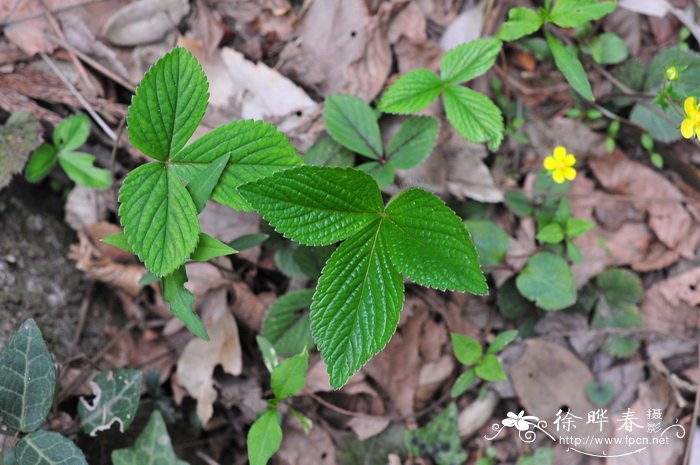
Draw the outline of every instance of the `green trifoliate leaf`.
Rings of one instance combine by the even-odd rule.
[[[450,403],[441,414],[420,429],[412,431],[408,430],[405,434],[405,442],[411,453],[416,456],[429,457],[438,465],[466,464],[467,454],[461,444],[457,419],[457,409],[455,403]]]
[[[350,167],[354,166],[354,156],[352,152],[329,137],[322,137],[315,142],[309,150],[305,153],[303,158],[307,165],[315,166]]]
[[[311,334],[309,313],[305,310],[310,308],[314,291],[313,289],[303,289],[286,293],[273,303],[265,315],[262,326],[264,335],[274,346],[277,352],[284,356],[289,356],[300,353],[306,348],[312,348],[314,344]]]
[[[199,225],[196,208],[190,195],[177,174],[162,163],[150,163],[141,166],[130,172],[120,190],[119,199],[120,205],[119,212],[121,223],[130,246],[148,269],[160,277],[166,276],[181,266],[194,250],[199,240]]]
[[[270,176],[259,181],[242,186],[238,191],[278,232],[299,243],[309,245],[328,245],[343,240],[377,219],[383,210],[383,204],[380,192],[376,184],[368,175],[353,169],[318,167],[300,167]]]
[[[564,45],[549,32],[545,32],[547,42],[552,52],[557,67],[562,73],[574,90],[587,100],[592,101],[594,100],[591,87],[584,68],[576,54]]]
[[[392,262],[403,275],[421,285],[439,289],[467,291],[477,294],[485,294],[488,288],[479,264],[476,250],[461,219],[436,196],[421,189],[410,189],[393,198],[386,208],[386,217],[383,227],[387,240],[388,252]]]
[[[455,356],[463,365],[472,365],[481,359],[483,351],[481,344],[469,337],[456,333],[451,333],[451,339]]]
[[[210,340],[207,332],[200,318],[193,308],[194,304],[194,297],[191,292],[184,287],[187,277],[184,266],[163,278],[163,297],[170,305],[171,312],[180,320],[181,320],[190,331],[197,336],[205,340]]]
[[[77,114],[65,119],[56,128],[53,135],[54,146],[59,150],[64,151],[71,151],[76,149],[86,142],[90,131],[90,122],[87,116],[82,114]]]
[[[28,181],[33,183],[41,181],[52,169],[58,160],[57,155],[57,151],[53,145],[46,143],[40,146],[32,155],[26,167],[26,178]]]
[[[489,354],[494,354],[500,352],[518,336],[518,330],[511,330],[500,333],[498,336],[496,336],[490,345],[487,352]]]
[[[201,169],[196,172],[188,183],[187,188],[196,207],[198,213],[201,213],[204,209],[208,200],[210,199],[215,188],[218,184],[222,174],[228,163],[230,156],[227,154],[224,155],[207,164]]]
[[[199,241],[196,248],[190,258],[195,261],[205,262],[217,257],[230,255],[237,253],[237,251],[219,240],[204,233],[200,233]]]
[[[394,168],[405,169],[409,169],[415,167],[428,157],[434,148],[438,133],[439,128],[439,124],[437,120],[431,117],[412,117],[405,122],[391,141],[387,149],[387,157],[389,160],[389,165]]]
[[[392,165],[373,161],[361,164],[357,166],[357,169],[368,174],[376,182],[380,189],[384,189],[394,181],[395,176]]]
[[[296,151],[287,138],[272,125],[261,121],[244,120],[230,123],[219,127],[189,145],[173,157],[173,161],[181,165],[193,167],[198,170],[198,164],[210,163],[226,155],[231,156],[214,191],[212,198],[217,201],[237,210],[251,210],[250,206],[238,193],[237,188],[242,185],[268,176],[278,171],[303,164],[303,160],[297,155]],[[195,176],[187,180],[192,180]]]
[[[56,380],[56,371],[50,354],[38,327],[33,319],[27,319],[12,337],[0,356],[0,422],[13,430],[26,433],[36,430],[45,421],[52,404]]]
[[[68,439],[58,433],[45,431],[34,431],[18,442],[14,450],[17,465],[88,465],[83,453]],[[147,462],[143,462],[138,465],[145,465]]]
[[[561,257],[549,252],[539,252],[531,258],[515,280],[517,288],[523,296],[532,301],[539,307],[545,310],[560,310],[574,304],[577,294],[574,279],[570,267]]]
[[[542,16],[537,12],[529,8],[523,7],[518,7],[509,9],[508,19],[501,27],[497,34],[498,38],[505,41],[514,41],[523,37],[531,34],[538,30],[542,25],[543,21]]]
[[[279,413],[273,410],[266,410],[253,424],[248,432],[247,443],[249,465],[266,465],[271,457],[276,453],[282,443],[283,433],[280,424],[280,417]]]
[[[340,144],[357,153],[373,159],[379,159],[383,153],[380,129],[372,108],[363,100],[354,96],[335,94],[327,98],[324,110],[324,119],[326,130],[333,139]]]
[[[581,27],[587,22],[599,19],[613,11],[616,5],[616,1],[582,0],[556,0],[548,16],[548,20],[561,27]]]
[[[170,438],[167,431],[165,423],[160,412],[156,409],[151,415],[148,423],[143,431],[137,439],[133,447],[129,449],[124,449],[114,450],[111,455],[113,465],[189,465],[187,462],[177,459],[173,450]]]
[[[303,388],[305,381],[309,362],[308,352],[303,352],[283,361],[272,370],[271,375],[271,387],[274,393],[276,399],[281,400],[291,397],[298,393]]]
[[[91,436],[96,436],[99,431],[109,430],[115,422],[119,424],[119,428],[122,433],[128,428],[133,421],[138,407],[141,393],[140,389],[142,376],[141,371],[133,369],[119,369],[101,372],[90,382],[95,396],[91,404],[81,397],[78,407],[78,411],[84,431]]]
[[[474,381],[475,377],[475,372],[473,368],[470,369],[460,374],[456,381],[451,389],[450,395],[455,398],[458,397],[471,387]]]
[[[338,389],[374,355],[384,348],[396,329],[403,302],[403,279],[390,260],[384,230],[386,220],[376,219],[341,245],[329,259],[319,280],[311,309],[312,333],[328,369],[331,385]]]
[[[499,108],[487,97],[466,87],[455,85],[445,86],[444,95],[444,102],[446,114],[449,121],[462,137],[476,143],[488,142],[491,149],[495,150],[500,146],[504,132],[503,117]]]
[[[397,114],[408,114],[415,113],[424,109],[430,105],[441,93],[443,85],[442,79],[433,72],[426,69],[417,69],[402,76],[392,84],[382,97],[379,103],[379,107],[383,112]]]
[[[465,82],[475,78],[483,74],[492,67],[501,48],[502,43],[500,40],[492,38],[483,38],[459,45],[445,53],[442,58],[440,64],[440,69],[442,80],[447,83],[454,84]]]
[[[183,148],[203,118],[208,102],[208,83],[201,66],[190,52],[183,48],[176,48],[157,61],[142,79],[132,99],[127,118],[127,125],[130,142],[145,154],[162,161],[171,157]]]
[[[107,244],[111,245],[120,249],[128,253],[134,253],[127,241],[126,237],[123,232],[119,232],[103,238],[101,241]]]
[[[491,221],[485,220],[469,220],[463,222],[472,237],[477,250],[481,265],[497,265],[503,262],[504,258],[509,246],[509,236],[497,225]]]
[[[95,157],[89,154],[80,152],[67,152],[63,150],[58,153],[58,161],[70,179],[77,184],[87,187],[98,189],[104,189],[111,186],[111,179],[110,172],[105,169],[98,168],[94,166]]]
[[[507,377],[502,368],[500,362],[496,356],[492,354],[487,354],[479,364],[475,368],[475,374],[482,379],[488,381],[497,381],[506,380]]]
[[[539,230],[536,236],[537,240],[543,243],[549,243],[553,244],[561,242],[564,238],[564,232],[562,228],[559,224],[555,223],[550,223],[543,227]]]

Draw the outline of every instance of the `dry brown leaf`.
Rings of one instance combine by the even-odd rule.
[[[470,437],[486,424],[491,417],[500,399],[499,395],[488,389],[487,394],[483,399],[481,396],[473,401],[464,409],[459,413],[458,420],[459,435],[462,439]]]
[[[480,37],[484,21],[484,8],[487,2],[480,2],[464,10],[448,25],[440,39],[440,45],[445,50],[449,50],[461,44],[475,40]]]
[[[227,377],[219,381],[220,391],[219,402],[226,408],[239,408],[246,423],[253,423],[267,407],[267,403],[264,399],[259,377]]]
[[[640,309],[645,318],[646,326],[660,332],[682,337],[696,338],[700,336],[700,266],[657,283],[647,290],[641,305]]]
[[[529,140],[529,146],[524,149],[526,157],[539,160],[552,153],[555,146],[565,145],[569,152],[575,154],[580,163],[590,155],[608,152],[602,151],[604,138],[601,134],[594,132],[582,121],[569,118],[553,118],[545,120],[538,119],[529,121],[522,127],[522,131]]]
[[[354,416],[347,424],[355,433],[357,437],[360,441],[363,441],[379,434],[387,428],[391,421],[389,418],[384,417]]]
[[[167,33],[174,31],[181,20],[189,11],[190,6],[188,0],[138,0],[121,8],[112,15],[104,26],[103,34],[105,38],[115,45],[128,46],[143,45],[161,40]]]
[[[425,407],[429,401],[451,376],[455,368],[455,361],[452,354],[445,354],[438,360],[434,362],[426,362],[421,365],[418,380],[414,403],[415,409],[421,409]]]
[[[83,230],[97,223],[106,219],[109,213],[116,204],[116,199],[112,190],[105,189],[99,190],[76,185],[71,191],[66,202],[65,209],[65,221],[70,225],[73,230],[78,231]]]
[[[233,308],[233,312],[239,322],[253,330],[259,331],[261,327],[263,317],[272,302],[262,302],[263,298],[267,299],[274,296],[272,293],[267,293],[267,298],[265,293],[255,294],[246,283],[238,281],[229,282],[230,287],[234,292],[235,296],[235,300]]]
[[[211,340],[207,341],[196,338],[191,340],[185,347],[177,363],[177,380],[197,402],[196,413],[202,424],[206,425],[213,415],[213,404],[217,397],[217,393],[214,387],[213,376],[215,367],[220,364],[225,372],[234,375],[239,375],[242,370],[242,356],[240,342],[236,322],[227,305],[227,295],[225,287],[209,292],[202,300],[201,305],[204,309],[203,320]]]
[[[283,426],[284,434],[283,441],[279,450],[275,455],[276,462],[281,465],[304,465],[308,464],[323,465],[336,465],[336,448],[326,428],[321,425],[315,425],[307,435],[296,421],[291,419],[291,415],[286,415]]]

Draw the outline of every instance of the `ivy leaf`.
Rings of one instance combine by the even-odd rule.
[[[275,410],[267,410],[255,421],[248,432],[247,441],[248,456],[250,465],[266,465],[269,460],[279,448],[282,442],[283,434],[280,424],[280,416]]]
[[[353,167],[354,163],[354,155],[352,152],[329,137],[322,137],[315,142],[304,155],[304,160],[308,166],[315,166]]]
[[[440,64],[440,71],[443,82],[451,84],[456,84],[465,82],[475,78],[483,74],[492,67],[499,52],[502,44],[500,40],[492,38],[484,38],[471,41],[457,46],[445,53],[442,58]]]
[[[14,430],[26,433],[36,430],[45,421],[52,404],[56,381],[56,373],[52,359],[36,322],[32,319],[27,319],[12,337],[0,356],[0,419],[4,425]]]
[[[62,121],[56,128],[53,135],[54,146],[59,150],[68,152],[76,149],[84,144],[87,140],[90,130],[90,122],[87,116],[83,114],[77,114],[69,117]]]
[[[299,392],[303,387],[306,379],[309,358],[307,350],[303,352],[285,360],[275,367],[271,373],[271,387],[277,400],[282,400],[293,396]]]
[[[576,289],[573,275],[569,266],[561,257],[549,252],[539,252],[530,258],[528,262],[516,279],[516,287],[522,295],[535,303],[539,307],[545,310],[560,310],[574,304],[576,300]]]
[[[17,465],[88,465],[82,451],[71,441],[58,433],[40,430],[32,432],[20,440],[17,444],[14,450]],[[144,461],[138,465],[145,465]]]
[[[472,237],[482,265],[497,265],[502,263],[508,250],[510,238],[501,228],[492,221],[484,220],[468,220],[463,222]]]
[[[176,173],[164,164],[158,163],[150,163],[141,166],[130,172],[124,182],[119,195],[120,208],[119,213],[124,232],[130,246],[145,265],[159,277],[166,276],[182,265],[195,249],[199,240],[199,225],[196,208],[189,193]]]
[[[439,123],[435,118],[418,116],[410,118],[404,122],[389,144],[387,151],[388,164],[393,168],[408,169],[415,167],[427,158],[432,151],[435,145],[439,128]]]
[[[310,245],[329,245],[348,237],[377,219],[384,208],[380,192],[375,182],[366,174],[354,169],[315,167],[298,167],[243,186],[239,190],[242,196],[281,234],[301,244]]]
[[[187,189],[189,192],[195,205],[197,212],[201,213],[205,207],[219,181],[224,170],[228,163],[230,156],[226,154],[205,165],[206,167],[198,171],[187,185]]]
[[[187,328],[194,334],[203,339],[208,341],[209,337],[205,328],[200,318],[193,308],[194,302],[194,297],[191,292],[186,289],[184,285],[187,280],[186,272],[184,266],[163,278],[163,297],[170,305],[170,309],[173,314],[184,323]]]
[[[488,142],[491,150],[497,149],[502,142],[504,129],[503,118],[501,111],[488,97],[465,87],[457,85],[449,85],[444,88],[444,100],[446,115],[449,121],[462,137],[476,143]]]
[[[451,339],[453,347],[453,351],[458,361],[464,365],[472,365],[479,361],[483,352],[481,345],[475,340],[466,336],[456,333],[451,333]]]
[[[457,419],[457,409],[455,403],[450,403],[443,412],[429,423],[418,430],[407,430],[405,434],[405,441],[411,453],[416,456],[430,456],[437,465],[449,465],[466,463],[467,455],[461,444]]]
[[[502,25],[497,34],[498,38],[505,41],[514,41],[537,31],[542,25],[543,21],[542,17],[538,12],[526,7],[518,7],[509,9],[508,20]]]
[[[441,93],[443,86],[442,80],[432,71],[425,69],[418,69],[407,73],[395,81],[389,88],[382,97],[378,106],[380,110],[387,113],[400,114],[408,114],[415,113],[424,109],[430,105]]]
[[[110,172],[105,169],[98,168],[94,166],[95,157],[89,154],[80,152],[68,152],[63,150],[58,153],[58,161],[70,179],[77,184],[88,187],[98,189],[104,189],[111,186],[111,179]]]
[[[322,356],[327,366],[331,385],[338,389],[374,355],[384,348],[396,329],[403,302],[403,279],[390,260],[384,230],[385,220],[377,219],[339,246],[330,257],[319,280],[311,308],[312,333]]]
[[[176,48],[157,61],[145,75],[137,88],[128,111],[127,120],[128,135],[131,143],[145,154],[162,161],[166,160],[183,148],[196,129],[204,115],[208,102],[208,84],[201,66],[190,52],[183,48]]]
[[[45,143],[40,146],[32,155],[26,167],[26,178],[28,182],[35,183],[41,181],[53,168],[58,160],[56,148],[52,144]]]
[[[479,364],[475,368],[475,374],[482,379],[488,381],[500,381],[508,379],[505,373],[504,373],[500,362],[496,356],[492,354],[487,354]]]
[[[574,52],[573,52],[558,40],[550,32],[545,32],[547,42],[551,50],[557,67],[563,74],[574,90],[584,98],[589,101],[594,101],[591,87],[584,68],[580,61]]]
[[[391,200],[386,209],[385,231],[389,255],[393,263],[402,274],[416,283],[433,288],[466,291],[478,294],[487,294],[487,284],[480,267],[476,250],[461,219],[436,196],[421,189],[414,188],[403,192]]]
[[[232,208],[240,210],[251,210],[250,206],[240,195],[237,190],[239,186],[263,178],[281,170],[303,164],[303,160],[297,155],[296,151],[287,138],[272,125],[261,121],[245,120],[230,123],[219,127],[198,139],[172,157],[176,165],[189,166],[198,170],[203,168],[200,164],[210,163],[228,154],[230,158],[213,193],[213,199]]]
[[[217,257],[230,255],[238,252],[226,244],[211,236],[200,232],[199,241],[196,248],[190,258],[194,261],[205,262]]]
[[[373,159],[380,159],[383,152],[380,130],[375,115],[371,107],[364,100],[354,96],[335,94],[327,98],[324,110],[324,119],[326,130],[333,139],[340,144],[357,153]]]
[[[95,377],[91,384],[95,397],[91,404],[81,397],[78,407],[78,411],[84,431],[91,436],[96,436],[99,431],[109,430],[114,422],[118,423],[122,434],[134,420],[139,403],[142,374],[140,370],[130,369],[117,369],[102,372]]]
[[[573,28],[580,27],[590,21],[599,19],[615,10],[616,5],[616,1],[607,1],[601,2],[597,0],[557,0],[549,13],[548,18],[550,21],[561,27],[569,27]]]
[[[302,289],[284,294],[271,305],[264,317],[262,327],[264,335],[281,355],[288,356],[299,353],[306,348],[312,348],[314,344],[311,334],[309,313],[300,311],[310,308],[314,291],[313,289]]]
[[[158,410],[154,410],[150,417],[149,422],[137,439],[133,447],[129,449],[124,449],[114,450],[111,455],[112,461],[114,465],[189,465],[188,463],[178,459],[175,455],[172,446],[171,441],[161,414]]]

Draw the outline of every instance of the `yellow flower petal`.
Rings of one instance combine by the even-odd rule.
[[[555,183],[561,184],[562,183],[565,181],[565,178],[561,170],[557,170],[552,173],[552,177]]]
[[[576,159],[574,155],[572,154],[567,154],[564,160],[564,164],[568,167],[574,166],[576,163]]]
[[[697,112],[697,105],[696,105],[694,97],[687,97],[684,102],[684,108],[685,114],[689,117],[690,117],[694,116]]]
[[[574,168],[568,167],[563,170],[564,172],[564,176],[567,180],[572,181],[575,179],[576,175],[576,171]]]
[[[550,171],[555,170],[557,166],[557,161],[551,156],[549,156],[544,159],[544,168]]]
[[[680,129],[682,136],[687,139],[692,138],[695,131],[695,126],[693,120],[689,118],[685,118],[682,122]]]
[[[556,146],[553,152],[553,156],[556,161],[563,161],[566,156],[566,149],[562,146]]]

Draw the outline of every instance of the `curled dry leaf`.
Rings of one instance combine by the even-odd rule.
[[[681,337],[697,338],[700,333],[700,288],[700,266],[687,271],[655,284],[647,291],[641,304],[640,309],[645,318],[645,325],[657,331]]]
[[[105,24],[103,34],[112,44],[123,46],[132,46],[146,44],[161,40],[167,33],[174,30],[182,19],[189,11],[189,2],[185,0],[138,0],[119,9]]]

